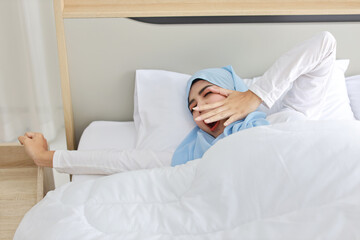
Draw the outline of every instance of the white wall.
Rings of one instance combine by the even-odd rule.
[[[276,23],[226,24],[164,25],[146,24],[127,19],[103,19],[65,19],[65,28],[68,51],[69,68],[73,102],[76,136],[78,141],[84,128],[93,120],[131,120],[133,112],[133,97],[135,69],[161,69],[191,74],[202,68],[217,67],[232,64],[240,77],[251,77],[263,74],[270,65],[283,53],[296,44],[318,32],[326,30],[332,32],[338,43],[337,58],[347,58],[351,60],[347,75],[360,74],[360,52],[358,48],[360,40],[360,23]]]

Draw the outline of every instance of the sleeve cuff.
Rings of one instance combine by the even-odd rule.
[[[266,107],[270,109],[274,103],[271,99],[266,96],[267,94],[267,92],[262,89],[255,84],[254,84],[248,89],[250,90],[259,97],[260,97],[263,102],[263,103]]]
[[[61,169],[62,169],[61,164],[61,152],[63,151],[59,150],[56,150],[53,157],[53,168],[57,170],[58,172],[62,172]]]

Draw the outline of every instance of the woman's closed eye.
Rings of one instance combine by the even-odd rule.
[[[209,92],[205,93],[204,96],[205,97],[212,93],[210,90]]]
[[[214,92],[210,89],[212,88],[208,88],[206,89],[205,90],[202,94],[203,97],[206,97],[212,93]]]

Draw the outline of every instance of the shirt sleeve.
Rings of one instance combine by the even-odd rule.
[[[265,106],[271,108],[276,101],[291,85],[299,76],[310,72],[325,58],[332,52],[336,50],[336,39],[328,32],[323,32],[303,42],[283,55],[254,83],[248,88],[262,99]]]
[[[138,150],[133,149],[129,150],[113,150],[91,151],[76,151],[56,150],[53,159],[53,166],[58,172],[72,174],[110,174],[133,170],[155,168],[159,167],[170,166],[172,156],[173,152],[159,152],[148,150]]]

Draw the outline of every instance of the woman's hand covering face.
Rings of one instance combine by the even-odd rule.
[[[220,101],[195,107],[192,109],[200,112],[205,111],[206,112],[197,117],[194,121],[204,121],[207,123],[215,122],[220,120],[227,119],[224,124],[226,126],[236,121],[244,118],[250,113],[254,111],[258,108],[262,101],[256,94],[249,90],[245,92],[241,92],[222,88],[216,86],[208,87],[213,93],[217,93],[222,95],[226,97],[226,98]]]

